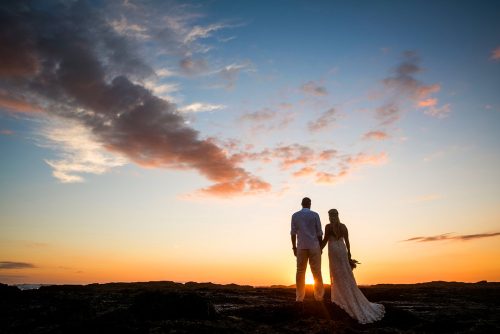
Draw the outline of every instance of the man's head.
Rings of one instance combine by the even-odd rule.
[[[304,197],[302,200],[301,204],[303,208],[310,208],[311,206],[311,199],[307,197]]]

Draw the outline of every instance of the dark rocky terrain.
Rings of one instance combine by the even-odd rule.
[[[308,299],[301,308],[294,304],[294,289],[290,287],[257,287],[203,283],[146,282],[142,283],[114,283],[104,284],[43,286],[36,290],[21,290],[16,287],[0,284],[0,333],[403,333],[500,333],[500,283],[474,283],[436,282],[406,285],[378,285],[361,288],[369,300],[383,303],[386,307],[386,316],[382,321],[367,325],[360,325],[340,309],[328,302],[329,292],[325,297],[325,302],[321,303],[312,301],[312,291],[308,291]]]

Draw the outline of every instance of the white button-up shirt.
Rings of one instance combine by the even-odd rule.
[[[321,237],[323,234],[319,215],[315,212],[307,208],[303,208],[303,209],[293,214],[291,220],[291,235],[297,235],[297,249],[319,249],[320,245],[318,241],[318,237]]]

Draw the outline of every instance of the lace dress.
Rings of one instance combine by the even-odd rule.
[[[328,246],[329,262],[331,282],[331,300],[360,323],[363,324],[374,322],[383,318],[385,311],[384,305],[369,302],[358,287],[348,260],[347,250],[343,238],[336,239],[332,234],[328,241]]]

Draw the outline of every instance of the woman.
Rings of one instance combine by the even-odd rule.
[[[363,324],[374,322],[383,318],[385,310],[383,305],[369,302],[357,286],[351,267],[351,259],[350,246],[347,227],[340,222],[338,212],[335,208],[328,211],[330,223],[325,226],[325,234],[321,245],[322,249],[328,242],[328,249],[331,284],[331,300],[349,314],[353,318]]]

